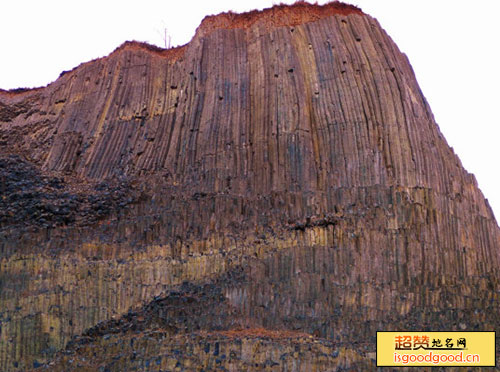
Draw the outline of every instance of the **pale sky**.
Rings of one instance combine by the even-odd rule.
[[[420,86],[430,105],[442,132],[462,161],[465,168],[476,176],[481,189],[490,203],[498,219],[500,215],[500,179],[498,162],[500,158],[500,56],[500,0],[347,0],[378,20],[403,52],[407,54],[414,69]],[[126,40],[138,40],[164,47],[163,30],[167,28],[174,46],[187,43],[204,16],[230,10],[239,12],[269,7],[276,3],[292,3],[294,0],[257,0],[253,1],[221,0],[189,1],[153,0],[130,1],[96,0],[81,1],[57,0],[2,0],[0,4],[0,88],[7,89],[22,87],[43,86],[55,80],[63,70],[69,70],[83,62],[106,55]]]

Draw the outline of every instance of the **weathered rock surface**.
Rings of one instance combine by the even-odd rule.
[[[173,370],[177,363],[192,371],[199,363],[207,368],[290,370],[371,370],[376,330],[500,330],[500,229],[472,174],[467,173],[443,137],[418,86],[409,62],[374,19],[351,6],[334,3],[323,7],[301,4],[239,15],[226,14],[205,18],[190,44],[167,51],[135,42],[126,43],[107,57],[82,64],[43,89],[0,92],[0,323],[0,370],[9,371],[40,367],[56,370],[128,370]],[[199,351],[217,345],[226,358]]]

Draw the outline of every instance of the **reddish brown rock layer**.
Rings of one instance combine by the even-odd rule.
[[[182,57],[186,46],[180,46],[167,49],[162,48],[142,42],[132,41],[127,41],[117,48],[113,53],[115,53],[126,50],[137,51],[144,50],[167,58],[171,60],[176,60]]]
[[[258,11],[257,10],[240,14],[232,12],[227,12],[212,16],[205,17],[196,32],[206,34],[218,29],[250,28],[256,23],[263,25],[269,29],[279,27],[288,27],[315,21],[335,15],[363,14],[360,9],[352,5],[334,1],[323,5],[319,5],[311,6],[311,4],[304,1],[297,1],[291,5],[282,4],[278,5]]]
[[[189,44],[174,52],[153,49],[137,43],[126,44],[107,57],[83,64],[47,87],[18,94],[0,93],[0,172],[3,182],[0,221],[1,308],[0,369],[8,371],[46,364],[69,342],[88,337],[88,350],[80,352],[73,342],[67,352],[82,359],[114,335],[119,346],[134,333],[140,338],[159,328],[180,339],[175,348],[165,339],[161,353],[170,361],[174,350],[192,350],[198,347],[191,335],[208,334],[218,340],[236,329],[264,329],[271,334],[305,333],[349,351],[342,368],[370,360],[375,347],[375,330],[495,330],[499,330],[500,230],[472,175],[468,174],[445,141],[418,86],[410,64],[374,19],[348,7],[299,5],[243,15],[207,19]],[[131,354],[117,355],[99,354],[103,363],[116,355],[126,369]],[[264,355],[275,355],[280,340],[273,339]],[[276,12],[283,12],[287,25],[272,23]],[[142,360],[154,357],[159,350],[148,346]],[[68,367],[62,354],[57,355],[63,369]]]

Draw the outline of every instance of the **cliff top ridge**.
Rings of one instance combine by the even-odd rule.
[[[285,4],[281,3],[268,8],[241,13],[229,11],[215,15],[206,16],[202,21],[197,31],[201,31],[207,33],[220,28],[226,29],[245,28],[251,27],[255,22],[261,22],[270,27],[295,26],[304,23],[311,22],[334,15],[364,14],[361,9],[355,6],[337,1],[333,1],[323,5],[300,0],[292,4]]]
[[[312,22],[334,15],[364,14],[361,9],[355,6],[337,1],[333,1],[323,5],[299,0],[292,4],[285,4],[281,3],[268,8],[240,13],[231,11],[220,13],[216,15],[210,15],[205,17],[197,28],[196,33],[208,34],[213,31],[219,29],[226,29],[249,28],[257,22],[263,24],[268,28],[290,26],[294,26],[305,23]],[[126,41],[109,54],[111,55],[126,50],[142,50],[174,60],[181,58],[188,44],[165,49],[158,46],[138,41]],[[17,88],[8,90],[0,89],[0,95],[5,96],[15,96],[43,89],[43,86],[32,88]],[[79,68],[77,66],[70,70],[61,72],[60,77]],[[97,58],[89,62],[109,57],[107,56]]]

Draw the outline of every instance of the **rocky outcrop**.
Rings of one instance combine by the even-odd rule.
[[[197,371],[202,370],[257,371],[276,370],[315,372],[342,370],[372,370],[376,367],[373,362],[348,349],[337,348],[327,341],[314,339],[310,336],[303,336],[292,333],[282,333],[250,329],[250,330],[219,333],[195,333],[179,335],[172,337],[160,331],[142,334],[138,337],[118,337],[109,334],[98,346],[92,343],[76,347],[71,351],[60,356],[49,367],[51,371],[95,371],[99,368],[111,371],[136,370],[159,371],[172,370]]]
[[[299,4],[239,15],[229,13],[205,18],[190,44],[169,51],[135,42],[125,43],[109,56],[80,65],[43,89],[0,92],[0,235],[0,322],[0,369],[8,371],[37,367],[83,370],[106,364],[110,370],[144,369],[160,358],[157,369],[203,364],[211,368],[218,363],[211,353],[199,354],[202,347],[218,345],[227,357],[218,364],[244,371],[251,364],[277,363],[282,370],[372,369],[376,330],[499,330],[500,231],[487,201],[444,139],[419,88],[409,62],[374,19],[353,7],[336,3],[323,6]],[[290,367],[296,351],[305,364]],[[132,339],[145,344],[138,352]],[[162,342],[152,341],[159,334]]]

